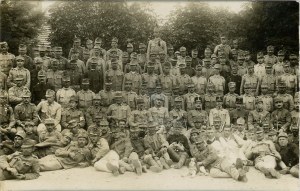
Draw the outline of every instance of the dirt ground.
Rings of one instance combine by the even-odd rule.
[[[74,169],[46,172],[42,172],[40,177],[35,180],[22,181],[12,180],[0,182],[0,191],[13,190],[151,190],[230,190],[253,190],[292,191],[300,190],[299,180],[289,175],[285,175],[278,179],[266,179],[263,174],[251,167],[248,176],[248,182],[244,183],[235,181],[229,178],[219,179],[202,176],[198,176],[194,178],[180,176],[187,172],[187,167],[180,170],[173,169],[165,170],[160,173],[155,173],[149,172],[139,176],[131,172],[127,172],[123,175],[116,177],[109,173],[101,172],[97,171],[92,167],[81,169]]]

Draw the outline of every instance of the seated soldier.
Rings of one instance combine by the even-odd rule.
[[[13,139],[14,133],[15,135],[17,131],[14,127],[16,123],[14,115],[13,109],[8,103],[8,95],[6,91],[5,90],[1,90],[0,93],[0,108],[1,122],[0,133],[2,140],[8,140]]]
[[[73,137],[72,141],[76,141],[77,140],[79,135],[83,133],[87,133],[85,132],[87,131],[81,128],[80,127],[77,121],[75,120],[71,120],[70,122],[69,120],[68,126],[69,127],[61,132],[62,134],[65,133],[69,132],[73,134]]]
[[[264,175],[268,178],[280,178],[280,175],[275,169],[277,165],[277,161],[281,161],[281,157],[279,153],[276,150],[274,143],[268,140],[265,140],[263,130],[260,126],[256,131],[256,142],[250,146],[248,150],[245,154],[246,156],[249,160],[254,159],[255,168],[259,170],[264,173]]]
[[[0,157],[0,181],[12,179],[27,180],[36,179],[39,177],[40,167],[37,157],[32,154],[36,142],[32,140],[27,140],[21,147],[21,152],[16,152],[10,155],[4,155]]]
[[[50,171],[62,169],[68,169],[78,167],[88,167],[90,164],[91,157],[91,153],[87,146],[88,142],[88,137],[86,132],[83,132],[77,136],[77,142],[74,142],[63,148],[60,148],[55,151],[55,155],[49,155],[40,159],[39,160],[41,171]]]
[[[210,146],[212,145],[207,145],[203,139],[199,138],[195,143],[198,150],[196,154],[197,165],[201,167],[202,166],[209,170],[211,176],[215,178],[233,178],[233,179],[238,181],[247,182],[246,171],[240,159],[236,160],[236,165],[230,163],[226,157],[219,157],[217,153],[213,147]]]
[[[188,140],[185,135],[182,134],[182,131],[183,127],[181,123],[179,122],[175,124],[173,128],[173,134],[170,135],[167,139],[168,143],[170,144],[167,150],[170,156],[170,158],[177,163],[171,166],[176,169],[180,169],[185,163],[186,159],[188,158],[190,154],[190,150],[188,142]]]
[[[53,138],[57,139],[57,141],[61,140],[62,138],[62,136],[60,132],[56,131],[55,130],[55,123],[54,119],[48,118],[50,119],[46,119],[44,123],[46,127],[46,131],[40,134],[39,137],[40,142],[42,142],[48,139],[49,138]]]
[[[92,164],[93,164],[98,161],[103,157],[109,152],[109,145],[106,139],[99,137],[101,136],[101,132],[96,130],[97,131],[91,130],[89,132],[88,130],[89,138],[90,141],[87,147],[90,149],[92,156]]]
[[[2,144],[6,146],[6,148],[9,147],[9,152],[12,152],[9,154],[19,151],[21,151],[21,146],[22,146],[24,141],[26,137],[26,133],[23,131],[19,131],[15,134],[14,139],[14,141],[8,140],[2,141]],[[2,155],[1,153],[3,152],[0,152],[0,155]]]
[[[145,137],[144,138],[144,142],[146,150],[145,149],[145,154],[148,155],[150,154],[157,163],[161,163],[165,169],[169,169],[170,167],[173,163],[167,151],[167,147],[169,146],[168,142],[167,142],[162,134],[156,133],[157,132],[158,124],[154,122],[152,123],[150,123],[147,128],[148,130]]]
[[[37,134],[34,131],[35,126],[33,122],[26,121],[24,125],[25,125],[23,129],[24,129],[24,131],[26,134],[26,138],[29,139],[36,140],[34,141],[39,142],[39,138]]]

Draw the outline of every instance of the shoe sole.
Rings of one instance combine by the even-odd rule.
[[[132,163],[135,169],[137,174],[140,175],[142,175],[142,168],[141,163],[137,160],[132,160]]]
[[[109,170],[112,171],[112,172],[114,176],[118,176],[119,175],[118,168],[117,166],[110,164],[112,163],[107,163],[106,165]]]
[[[269,171],[272,177],[276,178],[277,179],[281,178],[280,177],[280,174],[274,169],[269,169]]]
[[[243,166],[243,161],[239,158],[236,159],[236,164],[235,165],[237,169],[242,169],[244,165]]]

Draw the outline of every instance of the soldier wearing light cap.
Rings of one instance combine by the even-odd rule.
[[[4,74],[8,76],[10,69],[13,67],[13,63],[15,59],[15,56],[12,54],[8,52],[9,47],[8,46],[7,42],[1,42],[0,45],[0,71],[4,73]]]
[[[4,90],[0,90],[0,122],[1,120],[0,134],[3,136],[1,137],[3,140],[11,138],[12,135],[10,134],[15,134],[17,129],[13,128],[16,123],[13,110],[11,106],[9,105],[8,104],[8,95],[6,91]]]
[[[217,96],[215,92],[215,87],[213,83],[209,82],[207,84],[206,94],[204,96],[204,107],[205,111],[207,111],[209,113],[211,109],[215,108],[216,104],[216,96]]]
[[[167,46],[165,41],[161,39],[160,33],[160,29],[157,27],[155,27],[154,30],[153,34],[154,38],[155,39],[153,39],[148,42],[147,53],[147,61],[148,59],[149,61],[150,53],[156,49],[158,49],[163,50],[166,56],[167,56]]]
[[[264,62],[267,63],[271,63],[272,65],[272,66],[276,63],[278,62],[278,58],[274,55],[274,46],[270,45],[268,46],[267,47],[267,55],[264,56]]]
[[[84,78],[81,85],[82,89],[81,90],[77,92],[78,102],[78,108],[83,112],[85,112],[86,111],[88,107],[92,106],[93,97],[95,96],[95,93],[89,89],[89,84],[90,86],[89,80],[88,78]]]
[[[118,60],[121,60],[122,58],[122,54],[123,54],[122,50],[118,49],[118,38],[114,37],[113,37],[111,41],[111,49],[108,50],[106,56],[106,60],[109,60],[110,56],[112,53],[112,51],[116,51],[118,58]]]
[[[59,70],[58,71],[59,65],[58,60],[54,59],[52,59],[51,62],[51,69],[48,69],[46,75],[47,82],[52,86],[54,86],[55,90],[56,91],[62,88],[62,83],[63,71]]]
[[[70,86],[70,76],[66,75],[62,77],[63,83],[63,88],[59,89],[56,93],[56,99],[59,104],[64,108],[67,108],[70,100],[70,98],[72,95],[76,95],[76,93]]]
[[[232,111],[236,107],[235,105],[236,99],[239,95],[235,93],[236,85],[236,83],[234,82],[229,82],[228,85],[229,89],[229,93],[227,93],[224,97],[224,107],[230,111]]]
[[[227,109],[223,109],[222,104],[223,106],[223,98],[219,96],[217,97],[216,98],[216,108],[210,110],[209,117],[209,121],[210,125],[214,125],[214,119],[216,116],[220,116],[222,123],[223,128],[225,125],[228,126],[230,125],[230,117],[229,113]]]
[[[267,111],[263,109],[263,102],[261,98],[257,97],[256,96],[255,103],[255,110],[249,112],[248,119],[248,127],[249,129],[256,128],[263,125],[265,123],[270,124],[270,113]]]
[[[261,98],[263,102],[263,106],[264,110],[269,111],[267,112],[272,112],[273,110],[273,97],[269,95],[268,94],[268,90],[269,88],[267,84],[262,84],[260,85],[261,89],[261,95],[259,97]]]
[[[221,68],[219,64],[215,64],[213,68],[214,68],[215,72],[214,75],[213,75],[209,77],[208,81],[214,84],[215,88],[215,93],[221,96],[225,95],[224,94],[225,86],[225,79],[224,77],[220,75],[220,70]]]
[[[283,100],[279,97],[275,97],[274,100],[275,106],[275,110],[272,112],[271,117],[271,125],[273,129],[274,127],[277,131],[280,130],[285,132],[289,131],[289,128],[291,124],[291,115],[289,111],[287,109],[283,108]]]
[[[196,97],[197,97],[201,96],[195,92],[195,86],[193,82],[191,82],[187,84],[188,89],[188,93],[187,93],[184,95],[183,96],[185,105],[184,103],[184,109],[187,111],[191,110],[195,108],[195,102],[194,102]]]
[[[283,65],[284,71],[284,73],[277,78],[279,78],[283,81],[285,82],[286,86],[286,93],[290,94],[291,95],[295,95],[293,94],[297,91],[298,81],[297,77],[293,72],[292,74],[290,64],[287,60]]]
[[[199,96],[194,98],[195,106],[196,107],[192,110],[188,111],[188,113],[187,118],[189,127],[195,128],[193,127],[197,126],[195,124],[197,119],[199,121],[201,125],[208,125],[208,115],[206,111],[204,110],[203,109],[203,99]]]
[[[24,67],[25,58],[22,56],[18,56],[15,58],[17,65],[17,67],[16,68],[12,68],[9,72],[8,78],[7,79],[8,87],[11,87],[16,85],[15,82],[16,79],[18,75],[19,75],[23,76],[24,80],[24,85],[28,88],[30,88],[30,83],[31,79],[29,70],[25,68]]]
[[[280,97],[278,98],[282,99],[283,103],[283,107],[288,110],[291,111],[292,111],[294,107],[294,103],[293,96],[287,93],[286,92],[286,86],[285,82],[280,79],[279,79],[277,84],[277,88],[278,90],[277,95],[274,96],[276,97]]]
[[[11,87],[8,91],[9,101],[9,102],[13,107],[22,102],[22,97],[23,93],[29,91],[29,89],[25,86],[24,85],[24,79],[23,75],[17,75],[15,79],[16,86]]]
[[[112,82],[112,90],[117,91],[121,91],[122,89],[124,74],[122,70],[118,68],[118,63],[117,59],[112,59],[111,62],[111,69],[107,70],[105,73],[105,81],[111,80],[110,81]]]

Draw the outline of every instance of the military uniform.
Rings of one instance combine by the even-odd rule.
[[[198,120],[200,121],[200,123],[207,126],[208,124],[209,119],[208,116],[207,112],[204,110],[197,110],[195,109],[188,112],[188,123],[190,127],[195,127],[195,121]]]
[[[107,112],[107,116],[112,117],[117,120],[122,120],[120,119],[127,121],[131,113],[131,109],[130,108],[127,104],[122,103],[120,104],[112,104],[108,107]],[[120,92],[116,92],[114,98],[122,99],[122,93]]]
[[[92,107],[92,102],[95,95],[95,93],[88,89],[89,90],[81,90],[77,92],[78,101],[78,105],[79,109],[83,110],[81,111],[86,111],[86,109],[90,107],[91,105]]]
[[[234,109],[235,109],[236,105],[235,106],[236,99],[239,95],[235,93],[230,93],[230,92],[226,94],[223,99],[224,100],[224,104],[225,108],[229,110],[230,111]],[[230,82],[228,86],[231,88],[237,87],[236,86],[234,82]]]
[[[124,91],[123,94],[124,102],[129,106],[131,110],[135,110],[136,108],[136,102],[137,96],[138,96],[136,92],[132,91]]]
[[[16,123],[13,110],[11,106],[6,103],[1,103],[0,106],[0,122],[3,129],[7,129],[5,128],[11,129],[15,124]],[[2,98],[6,98],[7,100],[7,93],[3,90],[0,91],[0,97]]]
[[[7,75],[6,75],[2,72],[0,70],[0,89],[7,90]]]
[[[116,70],[112,69],[111,69],[107,71],[106,71],[105,75],[105,79],[110,79],[110,80],[112,83],[112,90],[117,91],[121,91],[122,89],[124,74],[121,70],[117,69]]]
[[[46,76],[47,80],[47,84],[48,83],[52,86],[54,87],[55,91],[56,91],[62,88],[62,82],[63,72],[58,70],[54,71],[53,69],[49,69],[47,72]]]
[[[185,95],[183,94],[187,93],[187,84],[190,83],[191,79],[189,75],[185,74],[179,74],[177,77],[177,82],[179,82],[178,87],[179,85],[179,91],[180,95]]]
[[[162,91],[165,95],[169,97],[170,96],[172,95],[172,90],[174,85],[176,85],[176,77],[172,75],[168,74],[163,74],[158,77],[162,87]]]
[[[22,100],[21,96],[22,96],[24,92],[28,92],[30,90],[26,87],[25,86],[17,87],[19,86],[14,86],[12,87],[8,90],[9,102],[12,106],[14,106],[22,102]]]
[[[291,123],[291,114],[287,109],[283,108],[277,108],[272,112],[271,117],[271,125],[278,130],[282,128],[285,131],[289,131],[289,130]],[[274,97],[275,106],[277,102],[282,102],[284,101],[280,98],[276,97],[275,99]]]
[[[68,123],[72,120],[77,120],[75,121],[79,123],[80,128],[84,128],[85,124],[85,120],[83,112],[75,108],[68,108],[62,112],[61,124],[63,128],[68,128]],[[70,103],[72,101],[78,101],[78,98],[76,96],[72,96],[70,99]]]
[[[205,111],[209,112],[211,109],[215,108],[216,104],[216,97],[217,95],[213,93],[209,93],[207,92],[204,96],[204,105]]]
[[[267,124],[271,123],[270,122],[270,113],[268,111],[264,110],[261,107],[261,110],[256,109],[252,111],[249,112],[248,119],[248,127],[249,129],[258,128],[256,127],[261,126],[266,123]],[[259,98],[258,97],[255,101],[255,104],[258,104],[263,101]]]
[[[144,95],[141,94],[137,96],[139,97],[137,98],[140,98],[144,100],[145,109],[147,109],[147,111],[150,107],[150,102],[151,104],[150,98],[148,94],[142,94]]]
[[[30,74],[29,70],[25,68],[23,66],[21,67],[12,68],[9,72],[9,74],[7,80],[8,86],[11,87],[16,85],[15,82],[15,78],[20,75],[23,76],[24,82],[24,87],[25,85],[28,89],[30,88],[31,80]],[[20,56],[18,56],[17,55],[16,60],[21,60],[24,64],[24,58]]]
[[[214,125],[214,118],[218,117],[217,116],[221,118],[222,123],[227,126],[231,125],[230,124],[230,117],[229,113],[227,109],[219,108],[214,108],[210,110],[209,115],[209,123],[210,125]],[[216,102],[223,102],[222,98],[220,97],[216,97]]]
[[[263,109],[269,112],[272,112],[273,110],[273,97],[269,95],[264,95],[262,94],[258,97],[262,100],[263,104]],[[267,84],[263,84],[262,83],[261,88],[268,88]]]
[[[150,74],[149,73],[146,73],[142,74],[142,80],[143,82],[147,82],[147,87],[149,96],[150,95],[152,95],[155,91],[156,84],[158,79],[158,75],[154,73]]]
[[[284,108],[288,110],[288,111],[292,111],[294,107],[294,103],[292,95],[286,93],[280,94],[282,93],[278,93],[276,97],[274,99],[277,97],[283,100]]]
[[[289,73],[285,73],[280,76],[279,77],[286,85],[286,93],[293,95],[294,95],[294,94],[296,90],[297,84],[297,79],[296,75],[294,75]]]
[[[1,72],[2,72],[8,76],[10,70],[13,66],[13,64],[15,57],[13,54],[7,52],[5,53],[2,52],[0,55],[0,67]],[[8,47],[7,43],[5,42],[4,42],[6,47]],[[3,46],[3,42],[2,45],[0,46]]]
[[[101,90],[99,93],[99,94],[101,98],[102,106],[106,108],[108,108],[112,103],[113,105],[114,94],[115,96],[115,91],[111,90],[108,91],[104,89],[105,90]]]
[[[87,125],[88,126],[89,126],[96,122],[96,119],[97,115],[100,119],[104,120],[107,120],[107,116],[106,113],[107,109],[106,108],[99,105],[97,107],[93,102],[93,105],[88,108],[85,114]],[[94,100],[101,100],[101,97],[97,93],[93,99]]]
[[[165,121],[165,120],[169,118],[169,113],[167,108],[165,107],[159,107],[159,108],[155,106],[153,107],[152,107],[148,110],[151,112],[153,119],[153,121],[157,122],[159,125],[163,125]]]
[[[90,141],[90,142],[87,146],[91,153],[92,157],[92,159],[96,160],[96,161],[100,159],[106,155],[109,151],[109,145],[106,139],[100,137],[98,141],[94,143]],[[99,136],[99,134],[91,131],[90,133],[89,131],[89,137],[94,136]]]
[[[131,81],[132,83],[132,90],[137,93],[139,93],[140,88],[142,80],[142,76],[138,73],[136,72],[132,72],[132,71],[128,73],[127,72],[124,76],[123,83],[123,91],[124,89],[124,85],[126,82],[127,81]]]
[[[137,129],[144,131],[146,130],[139,127],[147,125],[149,122],[153,121],[152,115],[151,115],[150,111],[147,110],[143,108],[139,108],[136,110],[132,111],[128,120],[130,127],[137,127]],[[137,105],[142,104],[144,104],[144,100],[140,98],[135,101],[137,101]]]
[[[206,91],[207,81],[206,77],[202,74],[200,76],[196,75],[191,78],[192,81],[195,85],[195,92],[201,96],[203,100],[205,92]],[[198,67],[199,66],[196,66],[196,71]]]
[[[37,105],[42,99],[45,99],[45,95],[47,90],[49,89],[54,90],[54,86],[50,85],[52,84],[46,83],[46,77],[45,72],[39,72],[38,76],[40,77],[38,78],[43,78],[45,79],[43,83],[41,82],[38,83],[32,87],[32,102]]]
[[[90,88],[92,91],[97,93],[98,92],[103,89],[104,80],[103,77],[103,71],[100,71],[94,68],[92,68],[87,71],[87,76],[90,82]]]
[[[169,117],[172,122],[178,121],[181,122],[186,128],[187,116],[187,112],[184,110],[183,109],[182,104],[183,106],[183,98],[179,96],[177,97],[175,97],[174,102],[175,102],[182,106],[179,108],[175,107],[173,107],[173,108],[169,113]]]
[[[200,95],[194,92],[192,93],[188,93],[184,95],[183,96],[185,104],[183,105],[185,105],[184,109],[187,111],[194,109],[194,100],[196,97],[200,97],[198,96]],[[193,86],[194,88],[194,85],[190,85],[188,86]]]

